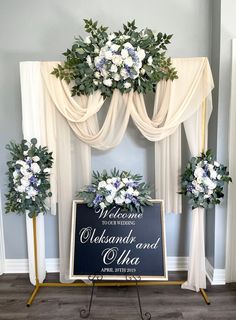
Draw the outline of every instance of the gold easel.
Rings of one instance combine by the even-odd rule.
[[[79,287],[98,286],[136,286],[136,283],[132,281],[112,282],[99,282],[94,284],[92,283],[86,283],[82,282],[70,283],[46,282],[40,283],[38,277],[38,270],[37,241],[36,218],[37,217],[33,217],[33,229],[34,251],[35,277],[36,282],[35,287],[28,301],[27,302],[27,306],[30,307],[34,300],[40,288],[45,287]],[[186,281],[176,281],[156,281],[144,282],[140,281],[138,286],[150,286],[159,285],[163,286],[174,285],[180,286]],[[206,108],[205,99],[202,105],[202,150],[204,153],[205,145],[205,124]],[[204,289],[200,288],[200,292],[205,301],[207,305],[211,304]]]

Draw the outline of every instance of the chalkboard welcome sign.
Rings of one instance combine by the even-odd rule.
[[[71,247],[70,258],[70,278],[74,280],[76,279],[85,280],[90,276],[97,275],[102,275],[104,280],[127,280],[127,276],[132,276],[141,277],[141,280],[167,280],[166,253],[165,226],[162,200],[153,200],[153,206],[144,207],[144,214],[136,213],[122,212],[119,207],[114,207],[109,210],[95,210],[79,200],[73,200],[72,221]]]

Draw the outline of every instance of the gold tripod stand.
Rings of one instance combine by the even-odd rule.
[[[30,297],[27,302],[27,306],[30,307],[34,300],[40,288],[45,287],[76,287],[99,286],[136,286],[136,283],[132,281],[114,282],[99,282],[94,284],[92,283],[86,283],[82,282],[70,283],[48,282],[39,282],[38,275],[38,267],[37,248],[36,217],[33,217],[33,229],[34,251],[35,278],[36,282],[35,287]],[[140,281],[139,286],[161,285],[162,286],[171,285],[171,286],[175,285],[180,286],[186,281],[156,281],[144,282]],[[202,152],[204,152],[205,146],[205,124],[206,110],[205,99],[202,106]],[[200,288],[200,292],[205,301],[207,305],[211,304],[204,289]]]

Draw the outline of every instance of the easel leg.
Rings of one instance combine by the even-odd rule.
[[[208,298],[208,297],[204,289],[200,288],[200,292],[202,295],[207,305],[210,305],[211,304],[209,299]]]
[[[90,299],[88,310],[84,309],[81,309],[80,312],[80,317],[83,318],[87,318],[89,317],[92,304],[94,292],[95,281],[93,281],[92,289]]]
[[[143,316],[143,313],[141,303],[139,290],[138,283],[136,280],[136,287],[138,300],[140,313],[140,316],[142,320],[150,320],[151,318],[151,314],[148,312],[146,312]]]
[[[40,287],[39,286],[35,286],[35,287],[31,295],[31,296],[27,302],[27,307],[30,307],[34,300],[36,295],[37,295],[38,292]]]

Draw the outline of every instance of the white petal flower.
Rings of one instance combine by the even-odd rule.
[[[220,166],[219,162],[215,161],[214,162],[214,166],[219,167]]]
[[[134,196],[137,197],[139,196],[139,191],[137,190],[136,189],[133,193]]]
[[[125,65],[129,66],[129,67],[133,66],[133,62],[134,63],[132,58],[131,57],[127,57],[124,61]]]
[[[106,78],[108,76],[108,72],[104,69],[102,69],[101,73],[104,78]]]
[[[109,87],[113,86],[112,85],[112,79],[108,78],[109,79],[104,79],[103,82],[103,84]]]
[[[100,181],[98,185],[98,190],[102,189],[100,188],[105,188],[107,184],[106,181],[102,180],[104,181]]]
[[[100,51],[99,48],[95,48],[94,51],[94,53],[99,54]]]
[[[28,150],[24,151],[23,150],[23,155],[26,156],[28,155]]]
[[[148,65],[152,65],[153,61],[153,60],[152,56],[149,56],[148,61]]]
[[[32,157],[32,159],[35,163],[36,162],[40,161],[40,158],[37,156],[33,156],[35,157]]]
[[[22,160],[18,160],[17,159],[16,164],[18,164],[26,168],[29,168],[28,164],[24,161]]]
[[[126,59],[129,55],[129,54],[127,49],[122,49],[121,51],[121,55],[123,59]]]
[[[142,48],[141,50],[138,46],[137,50],[137,54],[140,60],[142,61],[145,57],[145,52]]]
[[[100,202],[99,206],[100,206],[101,209],[104,209],[106,206],[104,202]]]
[[[122,179],[123,183],[126,183],[124,184],[128,183],[129,179],[128,181],[128,178],[124,178]]]
[[[120,75],[124,78],[122,79],[127,79],[129,75],[128,74],[125,68],[122,68],[120,72]]]
[[[144,68],[141,68],[140,72],[143,76],[146,72]]]
[[[120,66],[123,62],[122,57],[119,55],[113,55],[112,60],[113,64],[118,65],[116,66]]]
[[[86,44],[90,44],[91,43],[90,36],[87,36],[84,40],[84,41]]]
[[[31,169],[34,174],[36,174],[40,172],[41,170],[38,164],[36,163],[32,163],[31,165]]]
[[[16,191],[21,193],[25,192],[25,188],[26,190],[25,186],[21,185],[20,185],[16,188],[15,189]]]
[[[19,175],[19,173],[16,169],[13,173],[14,180],[15,179],[17,179]]]
[[[127,82],[125,82],[124,85],[125,88],[127,89],[131,87],[131,83]]]
[[[203,176],[205,172],[201,167],[196,167],[195,171],[194,172],[194,176],[197,177],[203,177]]]
[[[114,64],[113,63],[110,69],[110,71],[116,73],[118,69],[116,65]]]
[[[116,204],[120,205],[124,203],[125,199],[123,196],[117,196],[119,197],[115,197],[114,200]]]
[[[210,173],[210,178],[212,179],[216,179],[217,175],[217,172],[215,170],[211,170]]]
[[[105,53],[105,57],[107,60],[111,60],[113,55],[112,52],[113,51],[108,50],[110,51],[106,51]]]
[[[218,180],[221,180],[222,176],[223,175],[218,174],[217,177]]]
[[[116,44],[112,44],[111,47],[112,52],[113,51],[117,51],[118,50],[120,46]]]
[[[92,60],[90,55],[88,55],[86,59],[86,61],[90,68],[91,66],[92,68],[93,63],[92,65]]]
[[[25,168],[23,167],[21,167],[20,172],[21,172],[23,176],[27,177],[28,180],[32,175],[32,173]]]
[[[205,177],[203,180],[203,182],[209,189],[214,190],[216,187],[217,186],[216,183],[213,182],[209,177]]]
[[[28,178],[24,177],[21,179],[21,185],[25,187],[25,188],[29,186],[30,184],[30,182]]]
[[[21,203],[23,201],[19,198],[18,197],[17,202]]]
[[[111,184],[112,183],[112,179],[110,178],[109,177],[106,181],[107,184]]]
[[[116,37],[115,33],[110,34],[108,35],[108,39],[111,41],[116,38]]]
[[[93,82],[95,86],[98,86],[98,80],[95,80],[94,78]]]
[[[123,47],[126,48],[132,48],[133,49],[132,43],[131,45],[129,42],[127,42],[123,44]]]
[[[126,197],[125,202],[127,204],[131,203],[131,201],[128,197],[127,199]]]
[[[115,73],[112,77],[115,81],[119,81],[120,79],[120,75],[117,73]]]
[[[131,187],[128,187],[127,191],[126,192],[131,195],[133,195],[134,191],[135,190]]]
[[[36,196],[38,193],[37,189],[36,191],[32,186],[30,187],[29,187],[27,191],[27,195],[31,198]]]
[[[112,194],[105,197],[105,198],[108,203],[112,203],[114,199],[114,196]]]
[[[50,168],[46,168],[42,171],[45,173],[51,174],[49,173],[51,172]]]
[[[94,75],[98,80],[101,76],[100,72],[96,71]]]

